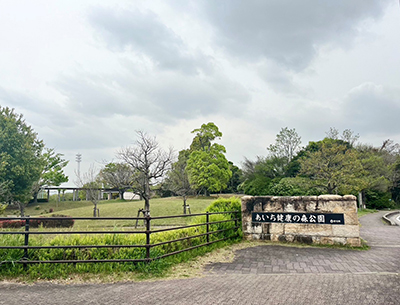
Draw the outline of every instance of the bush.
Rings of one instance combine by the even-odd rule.
[[[25,221],[23,220],[3,220],[1,221],[0,222],[0,228],[20,228],[25,225]]]
[[[301,177],[297,177],[291,178],[292,177],[287,177],[281,179],[278,183],[271,187],[269,195],[276,196],[308,196],[319,195],[322,193],[314,187],[311,183],[310,179]]]
[[[385,209],[389,208],[391,209],[395,208],[395,203],[392,199],[391,201],[391,196],[390,192],[383,192],[375,190],[368,190],[365,192],[366,202],[366,207],[370,209]]]
[[[236,211],[240,212],[241,210],[241,200],[237,197],[231,197],[229,198],[220,198],[216,200],[206,208],[205,212],[219,212]]]
[[[74,219],[69,216],[53,214],[51,217],[62,217],[66,219],[52,220],[46,220],[45,217],[40,217],[40,219],[31,219],[29,222],[31,228],[37,228],[41,226],[45,227],[46,228],[64,228],[73,227],[74,223]],[[6,220],[0,221],[0,228],[20,228],[24,226],[25,226],[25,220],[21,220],[17,219],[15,220]]]
[[[42,225],[43,227],[48,228],[66,228],[73,227],[74,223],[74,219],[69,216],[63,215],[53,214],[49,217],[61,217],[65,219],[52,220],[48,220],[44,219],[47,217],[40,217],[43,219],[40,219],[30,220],[30,225],[31,227],[36,228]]]
[[[215,215],[210,216],[210,222],[217,221],[221,221],[238,218],[239,219],[237,223],[239,227],[238,231],[240,237],[242,236],[241,225],[241,200],[237,197],[232,197],[228,198],[220,198],[216,200],[206,208],[206,212],[214,213],[217,212],[225,212],[236,211],[240,213],[231,213]],[[214,231],[222,229],[234,228],[235,224],[234,222],[227,222],[211,225],[211,230]],[[216,235],[221,238],[225,237],[229,237],[234,232],[231,230],[223,232]]]

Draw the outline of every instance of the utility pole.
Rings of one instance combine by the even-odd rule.
[[[82,160],[82,156],[79,152],[77,155],[76,153],[76,161],[78,165],[77,175],[79,180],[80,180],[80,163]]]
[[[82,155],[79,153],[77,154],[76,155],[76,159],[75,159],[77,163],[78,167],[76,174],[78,179],[76,183],[75,184],[79,187],[81,187],[80,167],[80,163],[82,159]],[[73,201],[78,200],[79,202],[79,192],[77,188],[75,191],[74,189]]]

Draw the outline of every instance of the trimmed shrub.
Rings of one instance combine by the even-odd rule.
[[[29,221],[30,227],[35,228],[42,226],[46,228],[66,228],[73,227],[74,223],[74,219],[69,216],[53,214],[51,217],[61,217],[65,219],[53,220],[46,220],[46,217],[40,217],[40,219],[32,219]],[[24,226],[25,226],[25,220],[21,220],[17,219],[15,220],[6,220],[0,221],[0,228],[20,228]]]
[[[59,217],[64,219],[50,220],[46,220],[46,217],[40,217],[44,219],[40,219],[30,220],[30,225],[34,228],[36,228],[42,225],[43,227],[48,228],[66,228],[73,227],[74,223],[74,219],[69,216],[63,215],[53,214],[49,217]]]
[[[0,222],[0,228],[20,228],[25,225],[25,221],[23,220],[3,220],[1,221]]]

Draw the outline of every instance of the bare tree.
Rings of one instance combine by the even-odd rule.
[[[183,213],[186,214],[187,210],[187,196],[194,193],[194,190],[193,190],[189,180],[188,174],[186,170],[187,162],[189,158],[190,152],[189,150],[183,150],[179,152],[178,161],[172,164],[172,169],[168,173],[166,181],[167,188],[177,195],[182,196],[183,202]]]
[[[97,180],[98,174],[97,175],[96,170],[92,164],[87,172],[83,173],[82,178],[78,176],[78,186],[84,190],[86,194],[86,200],[90,201],[94,204],[93,211],[93,217],[98,217],[99,215],[99,210],[97,206],[101,198],[101,184],[98,179]]]
[[[360,137],[359,134],[354,134],[356,133],[349,129],[345,129],[340,136],[340,140],[347,142],[348,142],[353,148]],[[338,129],[334,127],[330,127],[330,129],[327,133],[326,131],[327,138],[329,138],[335,140],[339,140],[339,134],[340,134]]]
[[[148,214],[150,213],[150,186],[160,181],[160,180],[170,168],[173,158],[173,151],[171,147],[167,153],[161,149],[155,137],[151,137],[143,131],[137,131],[138,138],[133,147],[127,147],[120,150],[117,154],[118,157],[131,166],[134,173],[133,178],[134,186],[141,195],[145,201],[144,211]]]

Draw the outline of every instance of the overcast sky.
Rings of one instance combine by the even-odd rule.
[[[305,146],[310,141],[322,140],[331,126],[342,130],[348,128],[360,134],[362,142],[378,145],[388,138],[400,143],[400,10],[398,0],[287,1],[283,0],[155,1],[101,1],[97,0],[41,1],[0,0],[0,105],[15,108],[35,130],[46,145],[65,155],[70,162],[66,171],[73,186],[76,153],[82,153],[81,171],[85,171],[93,162],[99,169],[103,161],[116,161],[116,150],[134,143],[136,137],[135,130],[143,130],[156,137],[163,147],[173,146],[176,151],[189,147],[193,136],[190,131],[210,121],[215,123],[223,134],[221,142],[227,149],[227,158],[239,166],[243,159],[267,155],[267,149],[282,127],[296,128]]]

